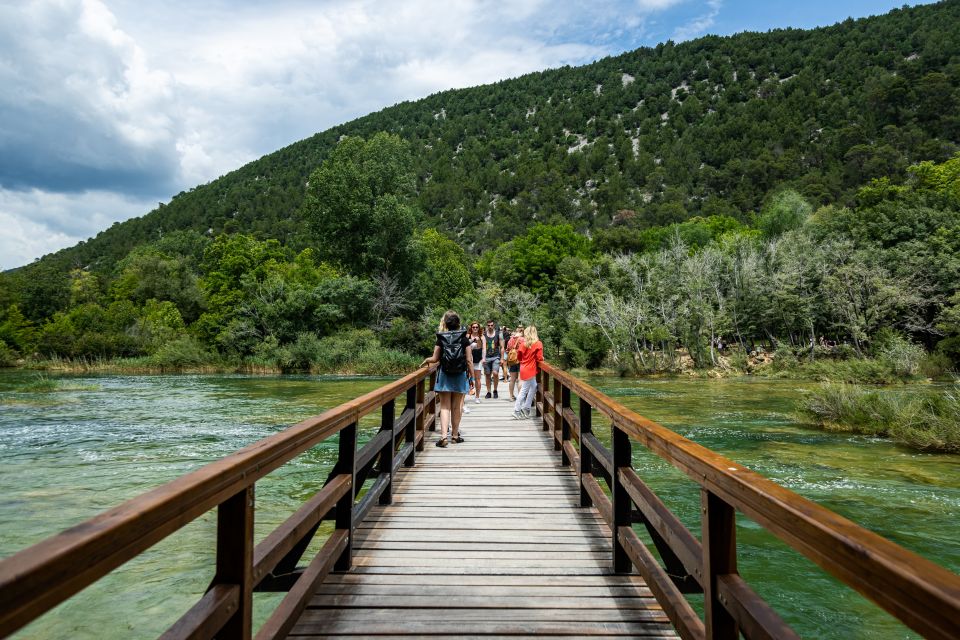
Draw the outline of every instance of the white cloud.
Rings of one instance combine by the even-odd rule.
[[[673,36],[673,40],[680,42],[698,37],[705,34],[713,25],[722,8],[722,0],[706,0],[707,11],[697,16],[687,23],[675,28]]]
[[[158,202],[104,191],[62,194],[46,192],[36,189],[17,191],[0,189],[0,270],[5,270],[31,262],[35,258],[75,244],[120,221],[142,214],[155,207]]]
[[[648,17],[685,0],[602,0],[592,3],[523,0],[503,5],[479,0],[382,2],[337,0],[321,3],[293,0],[272,3],[216,1],[148,3],[131,0],[41,0],[0,6],[0,155],[1,214],[18,222],[0,227],[0,243],[4,256],[31,256],[42,244],[43,250],[90,235],[116,219],[142,214],[173,193],[210,180],[264,154],[330,127],[403,100],[414,99],[445,89],[481,84],[563,64],[580,64],[623,49],[622,40],[634,41]],[[24,241],[48,228],[49,242]],[[128,210],[142,201],[145,208]]]

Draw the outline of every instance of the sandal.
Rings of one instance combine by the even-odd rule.
[[[461,436],[456,436],[451,438],[452,443],[462,443],[466,440]]]
[[[443,448],[448,446],[448,443],[447,438],[442,438],[435,443],[435,446]]]

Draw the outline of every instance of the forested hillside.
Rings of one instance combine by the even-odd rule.
[[[954,0],[811,31],[786,30],[646,48],[575,69],[563,68],[398,105],[316,135],[173,199],[147,216],[116,225],[91,240],[0,277],[0,366],[109,367],[155,370],[214,367],[225,370],[399,372],[416,365],[432,344],[434,326],[449,306],[471,318],[537,324],[549,357],[566,366],[609,367],[627,373],[698,371],[808,376],[874,383],[940,375],[960,367],[960,4]],[[908,437],[921,448],[960,450],[960,409],[948,429]]]
[[[643,48],[582,67],[556,69],[476,88],[443,92],[418,101],[396,105],[293,144],[210,183],[179,194],[149,215],[116,225],[89,241],[45,259],[60,270],[80,266],[107,272],[136,245],[173,230],[189,229],[210,235],[242,231],[301,249],[311,243],[299,213],[307,178],[343,135],[368,137],[379,131],[394,132],[412,144],[417,198],[426,220],[476,254],[525,230],[532,222],[568,222],[602,237],[612,247],[631,245],[638,229],[685,220],[693,216],[728,215],[747,222],[774,190],[791,186],[815,204],[849,203],[857,187],[875,176],[902,182],[908,165],[924,160],[943,161],[953,154],[960,138],[960,2],[949,1],[808,31],[789,29]]]

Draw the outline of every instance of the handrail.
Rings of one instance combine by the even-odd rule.
[[[398,444],[406,467],[414,465],[415,453],[423,448],[424,429],[435,428],[435,364],[301,422],[137,497],[0,561],[0,636],[4,638],[216,506],[218,511],[216,574],[207,594],[162,637],[250,638],[251,632],[252,590],[280,564],[295,566],[323,518],[335,516],[337,530],[316,558],[323,561],[289,577],[287,588],[302,595],[304,581],[318,581],[335,565],[338,570],[350,569],[353,529],[366,512],[353,504],[366,476],[360,473],[378,459],[377,499],[389,503]],[[339,458],[324,488],[254,549],[253,542],[253,488],[257,481],[311,447],[339,433]],[[383,410],[381,430],[360,452],[355,446],[359,419],[379,408]],[[394,401],[405,393],[407,406],[398,421],[395,416]],[[302,604],[284,599],[279,608],[289,611]],[[283,631],[272,620],[265,627]],[[423,390],[428,379],[432,391]]]
[[[581,485],[581,505],[605,501],[601,511],[611,522],[614,570],[628,572],[633,565],[643,574],[683,638],[731,638],[796,637],[794,633],[739,575],[736,566],[735,510],[740,511],[849,586],[870,599],[918,633],[930,638],[955,639],[960,618],[960,576],[785,488],[731,460],[689,440],[627,408],[568,373],[544,361],[538,374],[537,409],[563,452],[563,464],[577,464]],[[630,440],[637,441],[686,474],[701,486],[702,539],[697,541],[634,472],[630,458]],[[705,621],[691,618],[692,610],[680,593],[679,584],[697,582],[705,594]],[[632,530],[634,504],[668,568],[661,567]],[[606,450],[592,434],[591,411],[595,410],[611,421],[612,451]],[[595,486],[594,471],[610,471],[611,500]],[[571,392],[580,398],[580,417],[575,417],[569,401]],[[570,433],[576,431],[580,445],[576,459]],[[553,380],[553,398],[547,390]]]

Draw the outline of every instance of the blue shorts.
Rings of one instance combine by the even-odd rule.
[[[498,357],[493,359],[484,359],[483,363],[483,367],[486,374],[491,374],[494,372],[499,371],[500,367],[500,361]]]
[[[437,392],[449,392],[465,394],[468,392],[467,372],[463,372],[456,374],[447,374],[438,369],[435,390]]]

